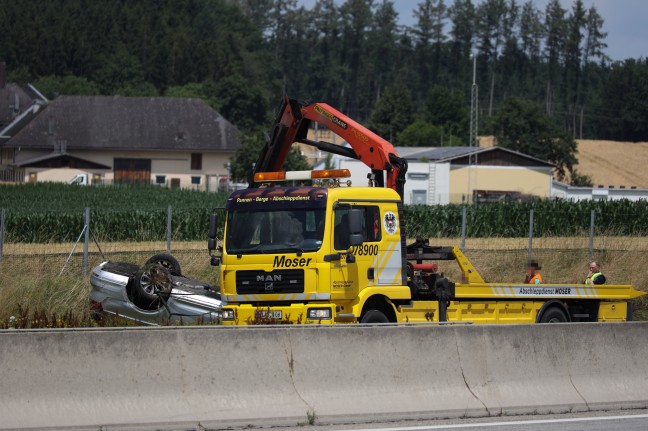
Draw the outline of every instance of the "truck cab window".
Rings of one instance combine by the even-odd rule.
[[[363,224],[362,228],[363,242],[379,242],[381,239],[381,233],[380,212],[378,206],[354,206],[353,209],[360,209],[363,213]],[[349,208],[338,208],[335,212],[334,235],[334,246],[336,250],[344,250],[348,249],[349,243],[348,218]]]
[[[228,214],[228,223],[227,227],[228,239],[226,247],[229,253],[246,254],[265,254],[287,249],[303,251],[315,251],[320,248],[323,240],[324,210],[317,210],[295,209],[291,210],[251,211],[233,211]]]

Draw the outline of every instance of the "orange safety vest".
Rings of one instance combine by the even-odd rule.
[[[539,274],[535,274],[528,282],[528,284],[539,284],[543,283],[542,276]]]

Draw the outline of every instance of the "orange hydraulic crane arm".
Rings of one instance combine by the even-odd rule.
[[[370,168],[375,176],[376,185],[390,187],[397,191],[402,199],[407,167],[407,161],[398,156],[392,144],[365,127],[325,103],[315,103],[303,106],[300,102],[286,97],[277,116],[271,136],[266,138],[266,144],[255,166],[254,173],[280,170],[293,143],[298,142],[314,146],[321,150],[357,159],[361,161]],[[351,149],[326,142],[307,140],[307,132],[312,121],[324,126],[350,144]],[[385,182],[385,172],[387,177]]]

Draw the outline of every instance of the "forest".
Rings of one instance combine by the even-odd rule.
[[[52,0],[44,2],[25,0],[0,0],[0,61],[6,61],[10,81],[31,82],[53,99],[58,94],[201,97],[239,128],[247,145],[259,145],[260,131],[267,129],[283,94],[306,101],[326,101],[398,145],[468,145],[473,72],[478,91],[479,134],[495,134],[498,143],[556,163],[564,176],[571,172],[576,160],[574,138],[638,141],[648,141],[648,59],[642,58],[613,61],[607,56],[605,22],[594,6],[586,10],[582,0],[551,0],[543,11],[530,0],[421,0],[414,11],[414,25],[401,26],[392,0],[319,0],[308,10],[295,0]]]

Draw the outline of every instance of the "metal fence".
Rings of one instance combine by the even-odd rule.
[[[20,295],[25,291],[52,294],[59,291],[59,286],[67,286],[64,291],[74,291],[69,286],[78,285],[77,292],[87,289],[90,270],[104,260],[122,261],[141,265],[155,253],[171,252],[182,265],[183,273],[193,278],[218,283],[218,270],[210,265],[207,240],[210,209],[167,208],[141,209],[140,217],[134,217],[131,210],[97,210],[91,208],[71,213],[50,213],[47,218],[36,212],[17,221],[8,210],[0,209],[0,299]],[[603,263],[606,276],[610,282],[634,285],[641,290],[648,290],[648,269],[643,263],[648,257],[648,236],[621,234],[629,231],[623,227],[610,230],[609,217],[600,213],[590,213],[587,220],[580,220],[579,229],[571,236],[554,236],[540,233],[542,221],[552,214],[536,210],[511,218],[506,222],[522,225],[516,232],[527,232],[522,237],[481,235],[475,225],[475,212],[480,210],[479,206],[468,206],[459,216],[447,221],[456,225],[456,236],[433,235],[428,238],[431,245],[446,246],[451,245],[460,246],[487,282],[523,280],[527,259],[532,258],[541,262],[546,282],[581,283],[587,272],[587,262],[593,258]],[[70,230],[66,240],[19,241],[21,229],[46,230],[42,219]],[[452,262],[440,264],[440,269],[452,280],[460,280],[461,275]],[[414,232],[416,227],[412,222],[406,226],[407,232]],[[121,235],[133,230],[133,237],[125,240]],[[219,212],[220,223],[224,222],[223,213]],[[217,238],[223,238],[220,230]]]
[[[91,263],[91,256],[113,259],[113,254],[130,252],[141,253],[207,253],[206,246],[208,222],[211,209],[190,209],[169,206],[165,209],[117,210],[92,210],[88,208],[82,211],[41,214],[32,213],[8,226],[9,211],[0,208],[0,259],[11,256],[26,258],[33,256],[54,255],[66,257],[66,264],[71,263],[87,271]],[[524,250],[530,260],[538,250],[556,250],[565,249],[585,251],[591,260],[599,250],[611,249],[645,249],[648,245],[645,237],[622,236],[599,230],[596,224],[600,216],[592,209],[587,223],[579,222],[581,226],[589,225],[588,232],[571,237],[539,236],[534,234],[534,209],[530,210],[526,221],[519,218],[511,222],[525,224],[527,235],[523,237],[505,237],[501,236],[471,237],[469,207],[464,207],[462,212],[460,237],[431,238],[430,243],[441,245],[459,245],[463,251],[498,250]],[[65,230],[66,235],[63,240],[47,231],[54,227]],[[470,206],[470,212],[479,211],[479,206]],[[25,229],[35,233],[31,236],[26,235]],[[27,240],[33,236],[42,240]],[[223,213],[218,209],[221,222]]]

